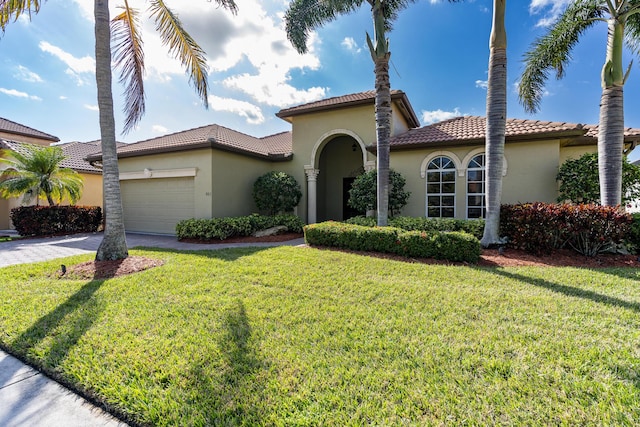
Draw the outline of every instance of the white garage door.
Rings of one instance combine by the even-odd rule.
[[[194,178],[189,176],[184,178],[167,178],[121,181],[121,188],[125,227],[127,231],[169,234],[175,234],[175,226],[178,221],[194,217]]]

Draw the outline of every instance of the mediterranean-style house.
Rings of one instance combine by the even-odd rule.
[[[66,157],[60,166],[74,169],[82,176],[84,184],[82,196],[76,205],[97,206],[102,206],[102,171],[84,159],[89,155],[100,151],[100,141],[85,143],[76,142],[59,144],[59,138],[0,117],[0,157],[8,155],[11,151],[24,152],[27,145],[46,146],[56,144],[62,149]],[[22,200],[18,198],[5,199],[0,196],[0,229],[7,229],[11,228],[10,219],[10,210],[22,204]],[[4,168],[4,165],[0,164],[0,169]]]
[[[248,215],[256,210],[251,194],[255,179],[270,171],[283,171],[295,177],[302,187],[303,197],[295,212],[308,223],[345,219],[353,213],[347,206],[348,190],[354,178],[363,171],[376,168],[376,135],[373,91],[369,91],[326,99],[281,110],[275,115],[291,124],[291,131],[259,138],[214,124],[120,146],[118,153],[125,226],[128,231],[174,234],[176,222],[183,219]],[[460,117],[422,127],[405,93],[396,89],[392,94],[392,131],[390,166],[406,178],[411,197],[401,214],[411,216],[478,218],[484,215],[485,121],[483,117]],[[564,161],[597,150],[597,126],[570,123],[509,119],[507,123],[502,203],[542,201],[554,203],[558,195],[555,178],[559,167]],[[626,129],[625,150],[632,150],[640,139],[640,129]],[[86,157],[92,164],[99,163],[102,157],[97,153]]]

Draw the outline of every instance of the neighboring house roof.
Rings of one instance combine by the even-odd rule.
[[[341,96],[329,98],[284,109],[279,111],[276,116],[285,120],[290,121],[291,117],[303,114],[315,113],[321,111],[334,110],[342,108],[348,108],[359,105],[375,104],[375,98],[376,92],[372,90],[363,92]],[[406,94],[402,91],[398,90],[392,90],[391,93],[392,102],[396,102],[409,124],[409,127],[416,127],[420,126],[420,122],[413,109]]]
[[[484,143],[485,139],[486,121],[485,117],[473,116],[463,116],[425,126],[420,128],[410,130],[391,138],[390,147],[395,149],[476,144]],[[553,122],[536,120],[516,119],[506,119],[505,142],[519,141],[537,139],[577,138],[584,143],[595,143],[597,139],[597,126],[563,122]],[[640,129],[629,128],[625,133],[625,139],[629,141],[640,140]]]
[[[102,173],[101,169],[96,168],[83,158],[89,154],[100,150],[100,146],[93,143],[84,143],[74,142],[65,144],[59,145],[66,157],[60,164],[61,167],[74,169],[78,172],[98,174]],[[29,152],[28,147],[43,148],[39,145],[0,139],[0,149],[4,149],[24,154]]]
[[[92,154],[101,152],[101,145],[100,141],[80,142],[73,142],[56,145],[61,148],[67,158],[62,162],[62,166],[71,168],[79,172],[83,172],[97,174],[102,174],[102,170],[94,166],[86,160],[86,157]]]
[[[0,132],[3,132],[18,135],[26,136],[45,140],[49,140],[53,142],[58,142],[60,139],[54,136],[34,129],[14,122],[0,117]]]
[[[260,138],[255,137],[218,125],[214,124],[167,135],[130,144],[124,144],[118,148],[118,158],[131,157],[203,148],[215,148],[247,155],[276,161],[290,159],[292,155],[292,141],[291,132],[284,132]],[[87,156],[88,161],[101,160],[101,153]]]

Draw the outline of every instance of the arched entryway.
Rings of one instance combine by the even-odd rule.
[[[337,130],[325,134],[315,145],[312,155],[312,163],[304,167],[307,176],[308,204],[308,222],[312,223],[330,220],[342,220],[358,214],[347,206],[348,190],[354,179],[365,170],[375,167],[375,162],[367,160],[367,154],[364,143],[355,133],[347,130]]]

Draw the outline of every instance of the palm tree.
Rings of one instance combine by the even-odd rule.
[[[130,7],[127,0],[124,0],[123,12],[109,22],[109,0],[94,0],[96,52],[96,78],[98,93],[99,117],[102,149],[105,226],[104,236],[96,254],[96,260],[110,260],[123,259],[128,256],[122,209],[116,148],[111,75],[111,36],[113,31],[115,65],[121,68],[120,82],[125,85],[125,117],[124,133],[133,129],[143,116],[145,109],[145,99],[143,82],[144,70],[144,59],[141,33],[138,23],[138,12]],[[202,101],[207,107],[208,88],[207,77],[208,71],[204,52],[187,32],[178,18],[165,4],[163,0],[149,0],[149,11],[163,42],[174,56],[178,58],[188,71],[190,79]],[[40,10],[40,0],[0,1],[0,28],[4,31],[7,24],[21,15],[26,13],[29,17]],[[234,0],[216,0],[217,4],[234,13],[238,10]]]
[[[12,158],[0,158],[0,163],[5,163],[8,167],[0,172],[0,195],[6,198],[24,196],[24,202],[29,203],[34,196],[38,205],[40,198],[46,198],[50,206],[54,206],[66,198],[73,204],[80,198],[83,186],[83,179],[75,170],[59,166],[65,158],[63,151],[58,147],[37,147],[24,144],[25,153],[11,152]]]
[[[481,244],[484,248],[499,243],[500,204],[501,206],[503,165],[507,108],[507,57],[506,53],[507,41],[504,16],[506,7],[506,0],[493,0],[493,17],[490,41],[489,75],[487,92],[486,133],[486,172],[486,220]]]
[[[389,144],[391,133],[391,101],[389,73],[389,63],[390,55],[388,39],[385,38],[385,33],[391,30],[391,24],[395,19],[399,11],[406,7],[415,0],[366,0],[371,8],[374,25],[374,41],[367,32],[366,39],[374,63],[375,77],[375,109],[377,144],[377,225],[386,226],[388,222],[389,172]],[[288,38],[299,53],[305,53],[307,49],[307,41],[310,32],[326,23],[330,22],[338,16],[350,13],[360,8],[365,0],[339,0],[329,2],[322,0],[293,0],[285,14],[286,30]]]
[[[622,160],[624,145],[623,88],[631,68],[630,64],[625,73],[622,61],[622,56],[625,39],[629,48],[636,54],[640,53],[640,0],[576,0],[571,3],[543,37],[536,41],[525,55],[526,64],[519,87],[519,94],[521,102],[527,111],[534,112],[538,110],[544,91],[544,86],[550,70],[555,70],[557,79],[562,78],[572,49],[578,42],[583,33],[598,22],[603,21],[608,24],[607,48],[606,57],[601,76],[602,92],[600,106],[598,145],[601,203],[606,206],[615,206],[621,203],[622,173]]]

